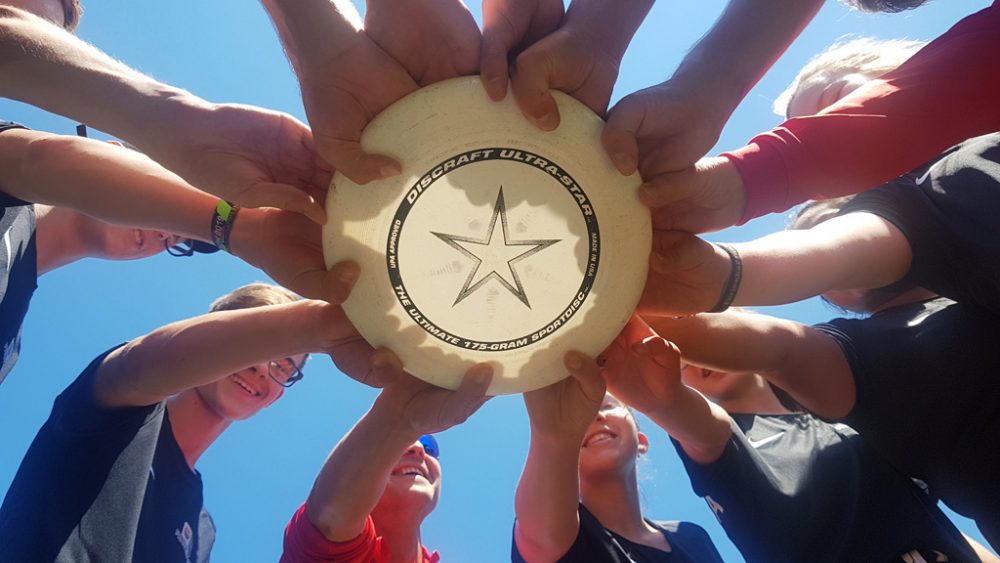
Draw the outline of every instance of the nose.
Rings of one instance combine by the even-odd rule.
[[[408,447],[406,451],[404,452],[404,456],[412,456],[422,460],[426,455],[426,453],[423,444],[418,441],[416,441]]]

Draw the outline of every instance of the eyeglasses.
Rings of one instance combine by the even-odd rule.
[[[438,443],[432,435],[428,434],[420,435],[419,441],[423,447],[426,454],[436,459],[439,459],[440,453],[440,448]]]
[[[309,355],[306,355],[301,365],[296,364],[295,361],[287,357],[280,360],[273,360],[268,363],[268,374],[270,378],[284,388],[289,388],[304,377],[302,369]]]

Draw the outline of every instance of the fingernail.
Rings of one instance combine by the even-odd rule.
[[[493,370],[490,365],[479,365],[471,369],[470,376],[473,381],[479,384],[487,383],[492,378]]]
[[[495,76],[488,79],[487,84],[488,92],[493,96],[497,96],[497,102],[504,97],[506,88],[506,78],[499,76]]]
[[[579,355],[575,353],[571,352],[566,355],[566,364],[568,368],[573,369],[578,369],[582,368],[583,362]]]
[[[619,171],[630,173],[635,170],[636,164],[631,155],[624,153],[617,153],[612,156],[612,160]]]
[[[355,269],[351,268],[345,270],[341,272],[339,276],[339,280],[344,283],[355,283],[359,276],[359,272]]]
[[[402,172],[400,167],[395,164],[388,164],[381,166],[379,170],[380,178],[387,178],[392,177],[398,175]]]
[[[534,121],[538,127],[544,130],[549,131],[553,130],[559,125],[559,119],[557,115],[552,113],[549,113],[539,117]]]

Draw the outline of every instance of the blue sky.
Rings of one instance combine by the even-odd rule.
[[[237,286],[267,277],[237,260],[222,254],[189,258],[156,257],[139,262],[115,263],[86,260],[41,277],[25,326],[21,361],[0,388],[0,489],[6,490],[28,445],[49,412],[53,398],[101,351],[169,322],[204,312],[211,300]],[[218,526],[215,561],[277,561],[284,524],[305,497],[326,454],[372,402],[376,392],[341,375],[327,358],[311,360],[305,380],[256,418],[233,426],[199,462],[206,489],[206,503]],[[297,85],[262,8],[255,3],[235,0],[148,2],[133,0],[89,0],[78,35],[133,67],[213,101],[250,103],[285,111],[305,120]],[[422,528],[425,544],[441,551],[446,561],[508,561],[513,513],[513,493],[527,447],[527,422],[519,395],[495,398],[467,423],[440,435],[444,484],[441,503]],[[811,56],[847,34],[886,38],[933,39],[965,15],[989,5],[988,0],[967,0],[959,2],[934,2],[909,14],[863,15],[832,1],[740,105],[713,152],[734,148],[781,120],[770,111],[771,103]],[[709,28],[725,4],[723,0],[658,2],[643,25],[625,57],[613,100],[667,78],[690,46]],[[707,528],[727,561],[742,561],[702,500],[694,495],[666,435],[644,420],[653,447],[640,468],[645,514],[653,519],[687,519]],[[9,100],[0,100],[0,118],[18,121],[37,129],[72,135],[76,123]],[[783,228],[784,216],[771,216],[713,235],[714,240],[743,241]],[[812,324],[838,315],[816,299],[770,311]],[[969,520],[955,519],[962,531],[982,540]],[[471,7],[479,21],[479,6]]]

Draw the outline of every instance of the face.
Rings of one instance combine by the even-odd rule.
[[[580,453],[580,478],[593,477],[603,474],[623,474],[635,470],[635,461],[638,455],[648,450],[648,441],[645,435],[639,432],[632,414],[624,404],[611,394],[606,394],[597,415],[585,434]]]
[[[264,363],[252,366],[211,383],[196,388],[197,393],[208,405],[210,409],[226,420],[244,420],[251,417],[281,397],[285,389],[269,374],[268,363]],[[291,358],[296,364],[301,366],[305,360],[305,354]],[[275,376],[281,379],[280,375],[272,370]]]
[[[787,112],[787,118],[814,115],[848,95],[870,80],[864,75],[855,73],[847,75],[831,81],[815,82],[802,89],[790,99]]]
[[[426,516],[434,509],[440,496],[441,480],[441,466],[438,460],[427,453],[420,441],[416,441],[408,447],[393,468],[379,503],[384,508],[399,507],[408,511],[415,509]]]
[[[65,17],[63,3],[59,0],[3,0],[2,4],[22,9],[50,22],[62,28],[65,23]]]
[[[152,256],[164,250],[166,245],[172,246],[178,243],[181,239],[176,235],[159,231],[138,229],[121,227],[103,223],[102,227],[101,258],[113,260],[127,260],[138,259]]]

